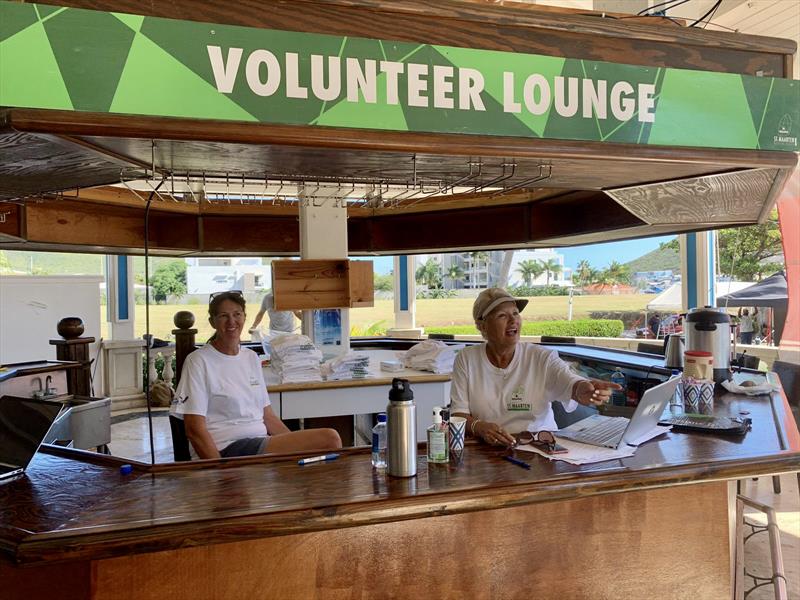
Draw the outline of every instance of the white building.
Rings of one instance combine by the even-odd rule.
[[[231,290],[239,290],[246,294],[257,294],[271,288],[271,266],[262,264],[261,257],[220,257],[216,258],[194,257],[185,259],[187,266],[187,295],[206,295],[217,292]]]
[[[474,252],[419,255],[417,259],[417,268],[431,258],[439,264],[442,286],[446,289],[482,289],[498,285],[506,251],[486,251],[484,252]],[[515,250],[509,273],[509,288],[525,284],[519,269],[520,261],[535,260],[545,263],[553,259],[560,267],[559,273],[550,272],[549,285],[571,286],[571,269],[564,266],[564,256],[553,249],[536,249],[532,250]],[[544,273],[532,281],[532,285],[547,285],[548,275]],[[453,267],[457,267],[461,274],[461,278],[453,278],[448,275]]]

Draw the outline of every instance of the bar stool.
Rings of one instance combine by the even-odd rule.
[[[774,509],[769,506],[737,493],[736,506],[736,533],[734,600],[744,600],[753,591],[763,586],[772,584],[776,600],[787,600],[786,580],[784,572],[779,530]],[[765,577],[754,575],[748,572],[744,560],[744,544],[755,535],[764,531],[768,532],[772,572],[772,577]],[[746,521],[744,515],[745,506],[757,509],[765,514],[767,518],[767,526]],[[746,581],[748,577],[753,580],[753,584],[749,589],[745,589]],[[752,531],[745,536],[745,527],[749,527]]]

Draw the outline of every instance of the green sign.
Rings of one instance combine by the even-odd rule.
[[[0,2],[0,106],[41,108],[176,117],[387,130],[511,136],[658,145],[796,151],[800,116],[800,82],[791,80],[689,70],[646,67],[556,57],[231,26],[42,5]]]

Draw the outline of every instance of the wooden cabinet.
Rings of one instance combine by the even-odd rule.
[[[374,291],[372,261],[351,261],[344,259],[332,259],[330,260],[284,260],[272,262],[272,287],[276,310],[299,310],[333,308],[348,308],[373,306]]]

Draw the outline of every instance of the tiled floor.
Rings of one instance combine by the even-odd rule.
[[[782,494],[773,494],[771,477],[762,477],[755,481],[749,480],[743,481],[742,494],[765,504],[771,505],[776,511],[781,534],[784,566],[790,600],[800,600],[800,496],[796,474],[782,475]],[[109,446],[114,455],[144,462],[150,462],[149,428],[146,413],[128,410],[128,414],[115,414],[112,425],[112,442]],[[154,447],[156,462],[172,462],[171,434],[166,409],[153,410]],[[770,564],[767,534],[762,532],[747,543],[745,556],[748,570],[757,575],[768,575]],[[756,590],[748,596],[748,600],[761,600],[775,598],[771,586],[766,586]],[[766,522],[761,512],[747,511],[748,517],[757,522]]]

